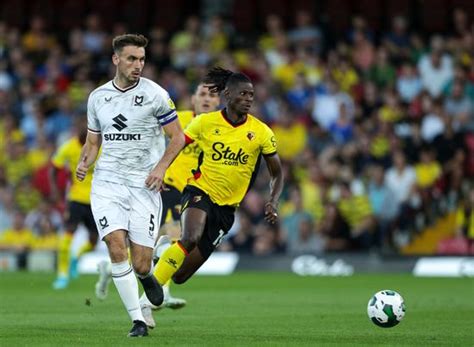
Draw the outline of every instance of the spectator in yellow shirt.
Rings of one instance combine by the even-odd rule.
[[[10,185],[15,186],[26,176],[30,176],[33,171],[29,159],[28,161],[28,156],[26,144],[23,140],[18,141],[13,141],[7,145],[6,155],[4,159],[4,164],[6,171],[6,175],[7,181]]]
[[[365,193],[354,195],[348,182],[344,182],[339,185],[340,191],[340,199],[337,206],[344,220],[349,224],[352,244],[355,249],[369,249],[373,244],[373,235],[376,226],[372,208],[368,197]]]
[[[435,160],[434,153],[428,148],[423,148],[420,154],[420,162],[415,165],[416,178],[416,182],[418,187],[423,190],[430,188],[434,185],[441,176],[442,170],[440,164]]]
[[[32,247],[35,241],[35,237],[33,233],[30,229],[26,228],[24,224],[25,216],[20,210],[16,210],[14,214],[13,224],[11,228],[4,231],[0,238],[0,250],[9,250],[14,251],[18,253],[23,253]]]
[[[287,160],[291,160],[301,154],[306,146],[308,136],[306,127],[302,123],[297,120],[295,116],[291,114],[287,104],[281,101],[279,111],[279,115],[275,124],[271,127],[276,137],[280,158]]]
[[[46,218],[48,217],[43,215],[39,222],[39,227],[40,233],[32,245],[34,249],[41,250],[47,250],[56,251],[58,247],[59,243],[59,238],[57,233],[50,218]]]
[[[422,200],[422,208],[424,212],[424,217],[427,218],[428,223],[433,221],[435,211],[433,209],[433,197],[437,195],[440,190],[434,189],[442,174],[442,169],[439,163],[435,159],[435,155],[432,149],[425,147],[420,151],[420,162],[415,165],[416,181],[416,185]]]

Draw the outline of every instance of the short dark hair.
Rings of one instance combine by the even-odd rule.
[[[144,36],[140,34],[124,34],[122,35],[116,36],[112,41],[112,46],[115,53],[120,52],[125,46],[129,46],[146,47],[148,43],[148,39]]]
[[[235,73],[229,70],[224,69],[220,67],[214,67],[208,72],[204,79],[204,83],[208,85],[211,92],[215,92],[219,93],[224,90],[226,86],[231,85],[242,82],[247,83],[252,83],[249,77],[242,73]]]

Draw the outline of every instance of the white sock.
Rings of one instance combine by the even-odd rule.
[[[145,321],[140,308],[138,293],[139,293],[138,282],[131,266],[127,261],[111,264],[112,273],[112,277],[115,285],[123,303],[132,321],[139,320],[144,322]]]
[[[166,285],[162,286],[164,298],[164,300],[168,299],[170,296],[170,286],[165,284]]]
[[[145,293],[143,293],[140,298],[139,301],[141,307],[146,306],[152,306],[150,307],[155,308],[155,306],[150,302]]]

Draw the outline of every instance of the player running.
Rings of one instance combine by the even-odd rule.
[[[244,197],[255,177],[262,155],[265,160],[271,176],[270,185],[270,195],[264,207],[265,219],[272,224],[278,220],[277,203],[283,187],[283,177],[280,159],[277,153],[274,134],[269,127],[249,113],[254,97],[253,85],[246,75],[219,68],[214,68],[208,72],[204,82],[210,85],[210,90],[222,94],[226,105],[224,109],[202,115],[193,119],[185,130],[187,144],[196,143],[202,150],[199,159],[199,164],[183,192],[181,214],[182,236],[180,240],[165,250],[159,259],[155,273],[160,284],[164,285],[171,278],[178,284],[186,282],[201,266],[209,257],[219,244],[234,222],[235,210]]]
[[[174,105],[166,91],[154,82],[141,76],[145,61],[145,50],[148,40],[142,35],[125,34],[114,38],[112,62],[117,67],[114,79],[97,88],[90,94],[88,102],[88,134],[76,172],[77,178],[83,180],[94,161],[102,144],[102,151],[95,167],[91,193],[91,206],[100,237],[106,242],[111,261],[112,278],[121,299],[133,323],[128,336],[135,337],[148,335],[147,327],[140,308],[137,275],[149,300],[156,306],[162,305],[163,292],[151,270],[151,265],[161,217],[162,205],[159,191],[164,188],[164,176],[166,170],[184,146],[184,136],[178,121]],[[171,138],[165,147],[164,132]],[[130,250],[131,265],[128,260],[128,246]]]
[[[192,177],[192,170],[196,168],[198,163],[198,158],[201,152],[200,147],[195,143],[187,146],[183,149],[165,173],[165,181],[168,190],[161,192],[163,203],[162,225],[163,235],[160,239],[155,251],[155,257],[159,258],[163,249],[165,249],[171,245],[171,240],[175,241],[179,239],[181,233],[179,225],[180,213],[181,207],[180,202],[182,192],[187,182],[188,178]],[[219,94],[210,91],[208,86],[200,82],[191,98],[191,103],[194,110],[180,111],[177,112],[180,123],[183,129],[191,122],[193,118],[200,114],[216,110],[220,102]],[[100,299],[106,299],[111,276],[109,263],[105,261],[99,264],[99,280],[96,284],[96,296]],[[171,280],[163,285],[164,299],[163,303],[160,307],[165,307],[175,309],[183,307],[187,303],[184,299],[172,297],[169,287]],[[149,302],[145,294],[140,299],[143,314],[148,326],[153,328],[155,324],[150,310],[158,308]],[[171,221],[166,222],[167,218],[171,218]]]
[[[75,278],[78,276],[77,269],[77,263],[80,256],[89,251],[93,250],[97,242],[98,235],[96,225],[92,213],[90,202],[90,197],[92,174],[88,173],[82,182],[79,182],[75,175],[71,175],[71,181],[67,196],[67,207],[65,219],[65,229],[58,246],[57,277],[53,284],[53,289],[63,289],[68,286],[70,278]],[[52,159],[52,164],[49,170],[49,178],[51,189],[51,194],[56,202],[59,198],[59,189],[57,185],[57,178],[58,170],[67,168],[72,172],[78,165],[82,146],[84,145],[87,133],[87,128],[85,125],[78,128],[78,135],[73,137],[67,141],[57,150]],[[71,258],[71,245],[75,231],[82,222],[89,232],[88,241],[81,247],[76,255]]]

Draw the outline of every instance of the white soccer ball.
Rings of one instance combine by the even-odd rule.
[[[395,326],[402,320],[405,315],[405,305],[402,296],[398,293],[392,290],[383,290],[378,292],[369,300],[367,310],[368,315],[372,322],[378,326],[386,328]]]

